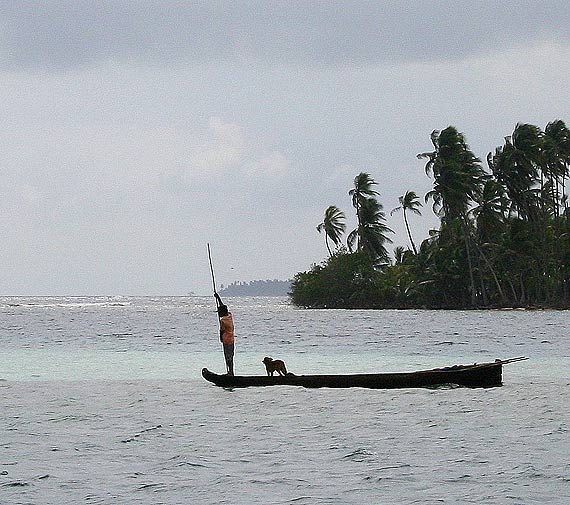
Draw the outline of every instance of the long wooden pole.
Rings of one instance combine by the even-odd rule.
[[[216,290],[216,286],[214,272],[211,254],[210,244],[208,242],[207,245],[208,255],[211,274],[213,287],[213,291],[214,295],[217,291]],[[218,307],[218,302],[216,297],[216,304]]]
[[[215,295],[217,293],[214,272],[213,265],[211,257],[211,252],[210,245],[211,244],[207,243],[208,256],[211,273],[213,287],[213,291]],[[216,305],[217,309],[219,308],[219,304],[217,296],[216,298]],[[224,363],[227,368],[227,364],[225,362],[225,356],[223,353],[224,357]],[[222,344],[222,351],[223,349],[223,342]]]

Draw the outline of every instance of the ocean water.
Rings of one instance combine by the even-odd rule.
[[[487,389],[450,388],[393,390],[273,388],[219,389],[200,378],[202,366],[221,373],[224,368],[212,298],[188,297],[133,298],[127,297],[0,297],[0,504],[299,504],[547,504],[570,504],[570,329],[568,311],[386,311],[302,310],[291,307],[284,298],[236,298],[227,300],[236,322],[236,370],[242,374],[264,374],[261,359],[267,355],[283,359],[294,373],[330,373],[404,371],[528,355],[529,360],[504,366],[504,387]]]

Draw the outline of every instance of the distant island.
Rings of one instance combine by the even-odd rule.
[[[219,291],[220,295],[231,296],[288,296],[291,286],[291,280],[255,280],[247,282],[236,281],[226,286],[222,285]]]

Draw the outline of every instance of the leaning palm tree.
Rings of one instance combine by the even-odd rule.
[[[428,159],[425,168],[427,174],[433,174],[434,182],[433,190],[426,194],[425,201],[432,199],[434,212],[441,218],[442,229],[447,228],[453,229],[453,225],[458,222],[462,228],[468,262],[472,305],[476,305],[476,293],[470,247],[470,224],[467,218],[467,213],[470,205],[481,193],[483,184],[488,177],[481,166],[480,160],[474,155],[467,144],[463,134],[457,131],[456,127],[450,126],[440,132],[435,129],[430,136],[435,151],[418,154],[418,158]]]
[[[382,205],[374,198],[365,198],[360,203],[360,218],[357,228],[349,234],[347,241],[350,250],[353,251],[356,244],[356,251],[367,253],[374,261],[388,262],[389,258],[389,254],[384,244],[393,242],[386,234],[394,232],[385,223],[385,217]]]
[[[480,256],[488,268],[492,276],[502,301],[506,303],[506,298],[491,260],[484,251],[484,248],[496,247],[506,227],[507,211],[508,206],[504,188],[499,182],[493,179],[489,179],[484,182],[483,188],[476,201],[476,205],[469,212],[475,219],[477,238],[473,241]]]
[[[329,243],[329,239],[338,247],[341,241],[341,235],[346,231],[345,218],[345,214],[333,204],[326,209],[323,222],[318,225],[316,229],[320,234],[323,230],[325,234],[325,243],[330,256],[333,256]]]
[[[469,148],[462,133],[459,132],[452,125],[440,132],[436,130],[432,132],[431,139],[435,149],[431,152],[421,153],[416,156],[420,159],[427,159],[425,170],[428,175],[433,174],[435,188],[426,195],[426,202],[432,198],[434,211],[441,219],[443,224],[448,223],[454,220],[464,218],[471,202],[478,196],[487,177],[481,165],[480,159],[475,156]]]
[[[553,204],[554,214],[557,218],[560,214],[560,207],[562,204],[562,212],[564,208],[565,185],[566,179],[569,175],[570,161],[570,130],[562,120],[556,120],[549,123],[545,128],[542,147],[546,175],[553,183]]]
[[[406,212],[408,210],[418,215],[422,215],[419,209],[422,205],[417,195],[414,191],[407,191],[404,195],[399,197],[399,201],[400,205],[392,210],[390,214],[391,215],[400,210],[403,212],[403,217],[408,235],[413,251],[417,256],[417,250],[411,234]]]
[[[488,243],[493,242],[504,229],[508,211],[508,203],[504,188],[499,182],[494,179],[487,179],[484,184],[481,192],[476,199],[474,207],[469,212],[475,219],[478,236],[481,243]]]
[[[368,199],[377,197],[376,196],[380,194],[372,188],[377,184],[371,176],[368,173],[362,172],[356,176],[354,180],[354,187],[349,192],[350,197],[351,195],[353,205],[356,210],[358,222],[361,223],[361,210],[363,203]]]
[[[505,188],[512,203],[512,208],[522,220],[535,222],[539,214],[539,210],[542,206],[538,196],[540,192],[536,190],[540,184],[540,169],[544,162],[544,154],[542,150],[544,133],[538,127],[528,124],[517,124],[511,136],[505,137],[505,144],[488,155],[487,161],[494,176]]]

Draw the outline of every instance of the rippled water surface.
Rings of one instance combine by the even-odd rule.
[[[0,298],[0,504],[17,504],[189,504],[399,504],[403,503],[570,504],[569,315],[566,311],[317,311],[293,309],[284,299],[258,298],[227,299],[236,321],[237,340],[236,361],[238,374],[264,374],[261,358],[266,355],[284,359],[291,370],[298,373],[334,373],[411,370],[525,355],[531,359],[504,367],[504,387],[487,389],[444,388],[433,390],[306,389],[290,387],[225,390],[205,382],[199,375],[203,365],[221,373],[224,364],[216,333],[216,315],[210,298],[6,298]]]

